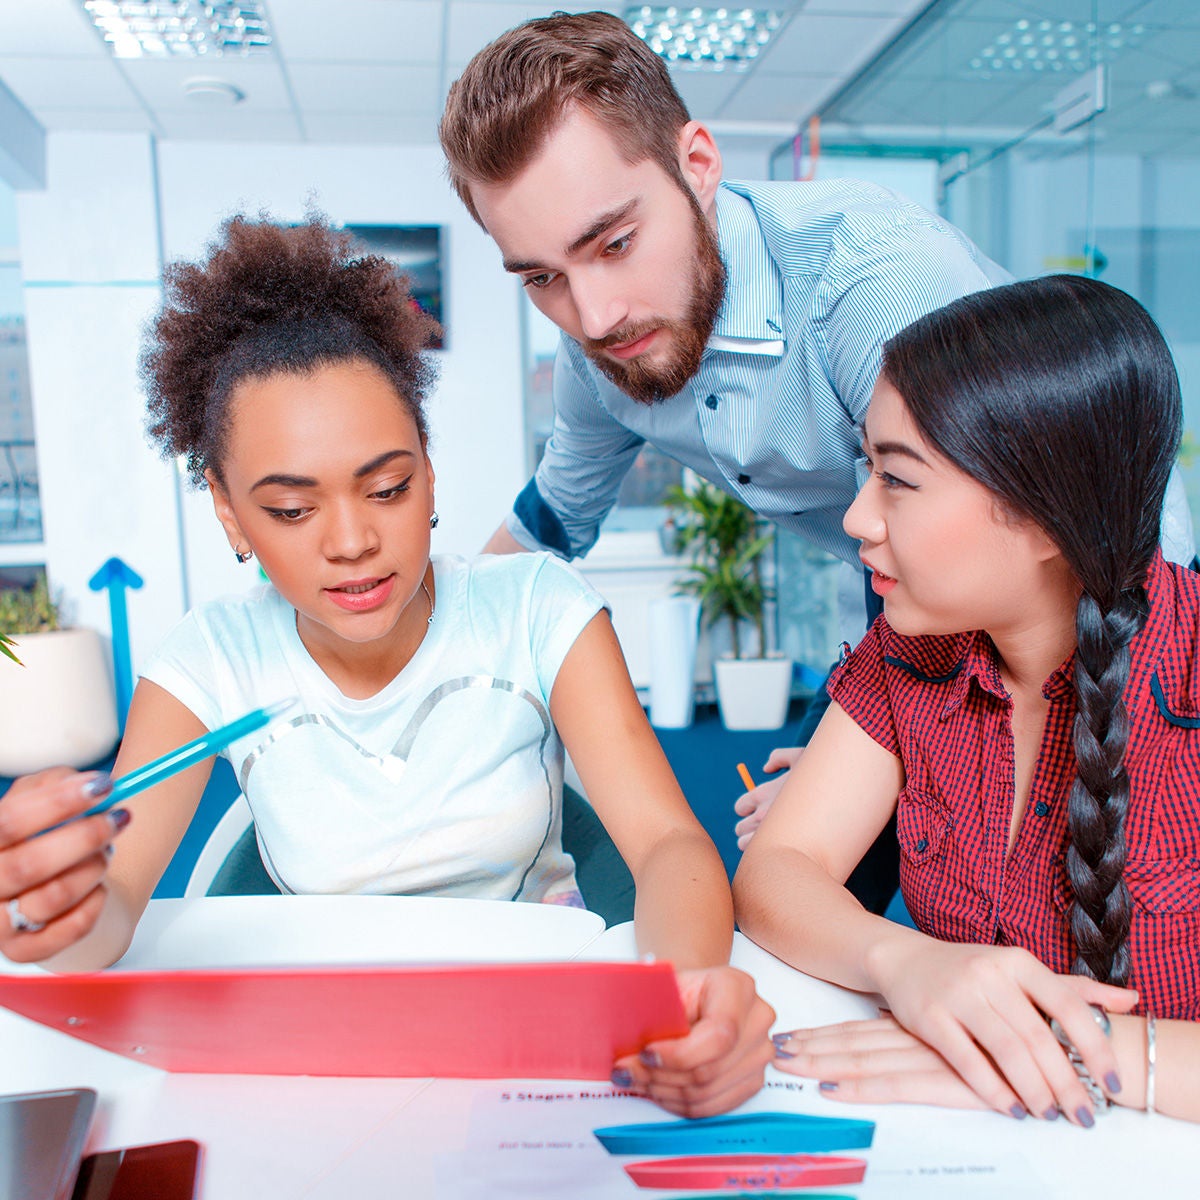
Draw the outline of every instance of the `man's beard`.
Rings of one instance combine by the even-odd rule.
[[[636,401],[646,404],[655,404],[678,393],[696,374],[725,295],[726,271],[720,257],[717,238],[690,192],[696,235],[696,260],[686,314],[681,321],[659,317],[622,327],[600,340],[585,339],[581,344],[589,359],[623,392]],[[629,344],[654,331],[661,331],[670,343],[667,359],[651,363],[646,354],[625,362],[615,360],[603,352],[607,347]]]

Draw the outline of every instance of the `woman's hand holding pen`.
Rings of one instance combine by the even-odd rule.
[[[617,1085],[643,1089],[663,1107],[682,1116],[694,1118],[723,1113],[749,1099],[761,1089],[766,1066],[774,1059],[774,1049],[767,1035],[776,1017],[773,1009],[757,995],[753,978],[741,971],[727,966],[678,971],[677,977],[691,1031],[682,1038],[649,1043],[641,1054],[618,1061],[612,1079]]]
[[[1029,1113],[1046,1118],[1061,1112],[1080,1125],[1093,1124],[1092,1106],[1086,1091],[1047,1023],[1047,1017],[1056,1017],[1093,1077],[1112,1094],[1121,1091],[1114,1049],[1097,1024],[1088,1004],[1097,1004],[1116,1013],[1128,1012],[1137,1002],[1137,993],[1081,977],[1057,975],[1022,948],[941,942],[914,931],[905,931],[874,950],[873,974],[896,1021],[944,1059],[968,1087],[990,1107],[1020,1118]]]
[[[129,822],[128,810],[116,809],[81,820],[73,820],[108,794],[113,784],[106,774],[55,768],[16,780],[0,801],[0,952],[15,962],[43,961],[89,933],[105,904],[104,882],[112,840]]]

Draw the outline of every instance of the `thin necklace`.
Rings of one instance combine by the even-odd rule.
[[[434,601],[423,579],[421,582],[421,587],[429,604],[430,610],[429,616],[427,620],[427,624],[432,624],[434,617]]]

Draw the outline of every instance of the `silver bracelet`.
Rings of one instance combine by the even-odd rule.
[[[1156,1019],[1153,1013],[1146,1013],[1146,1048],[1147,1056],[1145,1110],[1148,1115],[1156,1112],[1155,1100],[1156,1078]]]
[[[1064,1050],[1078,1078],[1084,1087],[1097,1113],[1107,1112],[1111,1103],[1103,1089],[1091,1075],[1079,1052],[1057,1020],[1052,1017],[1049,1022],[1051,1031]],[[1094,1019],[1107,1039],[1111,1034],[1111,1024],[1105,1009],[1092,1003],[1090,1007]]]

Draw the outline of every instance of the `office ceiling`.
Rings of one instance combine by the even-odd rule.
[[[1019,46],[1018,22],[1025,21],[1040,47],[1046,22],[1060,52],[1066,24],[1079,35],[1090,21],[1099,31],[1082,37],[1086,60],[1100,56],[1109,68],[1109,108],[1092,126],[1104,152],[1200,157],[1200,4],[1195,0],[769,0],[759,0],[782,13],[784,24],[774,42],[749,70],[718,72],[672,67],[673,75],[694,116],[713,123],[723,140],[740,136],[778,145],[814,111],[822,114],[826,144],[873,146],[907,142],[922,147],[985,149],[1019,136],[1045,117],[1052,98],[1074,75],[1076,63],[1015,71],[1009,62],[997,70],[983,50]],[[431,143],[447,88],[474,52],[505,29],[534,15],[599,7],[588,0],[541,4],[478,0],[264,0],[274,40],[270,53],[250,59],[114,59],[76,0],[0,0],[0,82],[45,130],[149,131],[163,138],[299,143]],[[226,107],[186,94],[185,83],[212,76],[244,93],[241,103]],[[1085,134],[1062,137],[1040,132],[1027,143],[1027,151],[1048,154],[1077,152]]]
[[[436,140],[436,125],[448,86],[475,52],[511,25],[555,10],[582,11],[600,7],[623,13],[625,6],[563,0],[545,5],[501,0],[264,0],[274,41],[271,53],[250,59],[180,60],[114,59],[76,0],[0,0],[0,80],[45,130],[148,130],[163,138],[316,143],[428,143]],[[774,41],[746,73],[672,69],[680,91],[695,116],[717,124],[719,134],[782,138],[850,79],[928,5],[928,0],[766,0],[753,6],[781,11],[785,23]],[[183,85],[198,76],[217,77],[245,94],[236,106],[221,108],[186,95]]]
[[[1001,143],[1028,130],[1045,117],[1054,95],[1075,76],[1062,61],[1064,36],[1075,36],[1084,61],[1104,61],[1109,79],[1108,109],[1093,122],[1098,152],[1180,157],[1200,157],[1200,4],[1195,0],[943,0],[909,28],[874,65],[869,80],[853,82],[823,106],[825,135],[843,144],[908,141],[918,145],[948,145],[974,149]],[[1048,131],[1029,139],[1027,151],[1049,155],[1080,150],[1085,132],[1059,137]],[[1043,57],[1037,71],[1028,63],[1018,72],[1002,56],[1007,49],[1020,56],[1024,36],[1032,37],[1030,48],[1041,51],[1044,38],[1054,48],[1059,70]],[[996,56],[981,54],[990,47]]]

